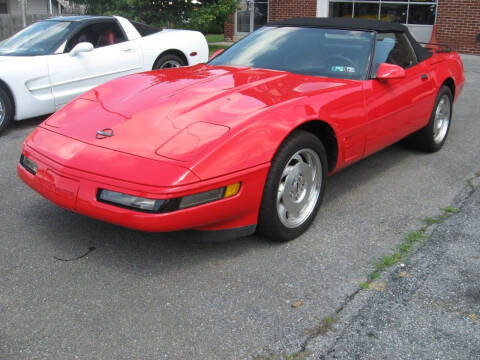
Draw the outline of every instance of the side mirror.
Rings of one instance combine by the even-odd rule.
[[[209,58],[209,60],[211,60],[220,54],[223,53],[225,49],[219,49],[213,53]]]
[[[381,63],[377,71],[376,79],[384,80],[405,78],[405,70],[401,67],[397,65],[385,63]]]
[[[89,52],[93,50],[94,48],[93,44],[89,42],[83,42],[76,44],[74,48],[70,51],[70,55],[73,56],[75,56],[80,53],[85,52]]]

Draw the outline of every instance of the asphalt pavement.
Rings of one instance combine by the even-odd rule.
[[[348,304],[345,310],[340,312],[329,333],[312,339],[306,344],[304,354],[309,354],[312,359],[415,359],[440,359],[445,360],[472,359],[480,359],[480,179],[479,174],[471,179],[454,201],[453,213],[446,219],[441,219],[438,224],[433,226],[415,251],[406,258],[404,263],[398,263],[377,280],[366,290],[359,292]]]
[[[362,305],[377,293],[369,290],[358,292],[359,285],[372,272],[372,262],[397,247],[406,233],[421,226],[421,219],[438,215],[441,208],[454,204],[465,189],[465,181],[479,172],[480,126],[480,57],[469,56],[465,58],[467,82],[464,92],[455,106],[453,125],[444,149],[434,154],[424,154],[399,145],[392,146],[331,177],[323,205],[310,230],[298,239],[286,244],[273,244],[255,236],[222,243],[200,243],[195,238],[179,240],[164,234],[147,234],[125,229],[81,216],[55,206],[32,191],[17,178],[16,169],[22,141],[42,119],[36,119],[15,123],[0,138],[0,359],[161,359],[245,359],[265,354],[273,357],[310,349],[312,358],[326,356],[325,350],[335,350],[330,356],[350,358],[375,355],[349,347],[337,338],[351,329],[356,332],[354,316],[364,316],[364,324],[376,324],[371,339],[379,339],[374,348],[378,349],[389,340],[383,334],[382,321],[378,321]],[[434,296],[443,293],[443,288],[434,289],[433,279],[430,285],[420,284],[411,308],[436,300],[450,305],[454,298]],[[337,311],[342,309],[335,331],[313,337],[312,332],[325,317]],[[471,303],[461,310],[476,312]],[[409,268],[407,272],[415,279],[415,270]],[[386,305],[378,298],[379,310]],[[478,284],[472,283],[472,297]],[[469,327],[456,318],[460,327]]]

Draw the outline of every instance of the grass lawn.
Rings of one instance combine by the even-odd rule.
[[[224,40],[224,34],[209,34],[205,36],[207,37],[206,38],[208,43],[217,42],[223,42]]]
[[[220,49],[225,49],[229,47],[227,46],[210,45],[209,46],[209,56],[210,56],[216,51]]]

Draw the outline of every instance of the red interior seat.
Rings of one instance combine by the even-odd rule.
[[[100,36],[97,42],[97,47],[105,46],[115,44],[115,33],[111,30],[105,30]]]

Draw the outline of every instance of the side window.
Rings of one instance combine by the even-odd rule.
[[[404,33],[378,33],[376,39],[376,45],[373,63],[374,74],[381,63],[388,63],[398,65],[406,69],[407,68],[416,64],[417,60],[416,56],[410,43]]]
[[[67,53],[71,51],[78,43],[85,42],[90,42],[96,48],[107,46],[123,42],[126,40],[124,34],[117,23],[114,21],[107,21],[105,22],[99,22],[85,27],[68,41],[64,52]]]

